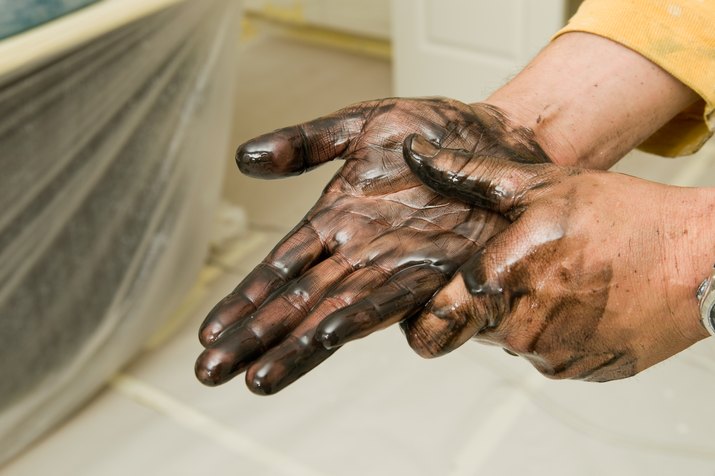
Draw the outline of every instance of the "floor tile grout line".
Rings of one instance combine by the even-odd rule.
[[[454,460],[454,470],[449,473],[450,476],[471,476],[475,474],[481,474],[481,469],[487,462],[488,458],[502,442],[510,429],[529,402],[529,395],[520,388],[517,388],[499,405],[492,411],[487,419],[483,421],[478,430],[473,433],[458,452]],[[530,376],[524,381],[523,386],[532,390],[543,385],[545,379],[540,374]]]
[[[263,445],[230,427],[208,416],[186,404],[134,377],[124,374],[118,374],[110,382],[110,386],[119,393],[137,403],[153,410],[197,434],[205,437],[233,452],[249,458],[258,463],[282,474],[292,476],[328,476],[323,473],[308,466],[303,463]]]

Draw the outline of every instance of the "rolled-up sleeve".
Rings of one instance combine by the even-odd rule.
[[[639,148],[648,152],[671,157],[694,153],[712,136],[715,122],[715,0],[585,0],[577,12],[569,21],[566,27],[559,31],[554,38],[568,32],[578,31],[592,33],[617,42],[639,53],[671,74],[698,94],[703,99],[679,114],[644,142]]]

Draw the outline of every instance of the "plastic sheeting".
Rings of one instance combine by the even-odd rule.
[[[181,3],[125,25],[19,73],[0,76],[0,270],[0,464],[80,404],[139,349],[148,335],[157,328],[193,281],[206,252],[210,224],[218,197],[229,131],[234,63],[230,55],[235,37],[235,2],[228,0]]]

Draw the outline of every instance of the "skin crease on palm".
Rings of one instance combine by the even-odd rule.
[[[500,213],[513,223],[493,237],[460,270],[453,280],[435,295],[422,314],[408,325],[408,340],[416,351],[426,357],[442,355],[472,338],[499,346],[530,361],[538,370],[549,377],[604,381],[628,377],[673,355],[709,335],[700,322],[694,295],[698,281],[705,273],[702,256],[712,256],[707,246],[700,251],[695,244],[710,242],[707,230],[699,230],[698,223],[708,223],[715,208],[705,189],[682,188],[658,184],[622,174],[544,164],[520,164],[466,151],[441,149],[419,137],[409,137],[405,157],[412,170],[428,185],[444,194]]]
[[[242,173],[262,178],[276,178],[299,174],[338,157],[346,161],[308,214],[230,294],[217,304],[200,327],[200,340],[206,348],[196,362],[196,376],[207,385],[221,384],[246,370],[246,385],[257,394],[276,393],[325,360],[343,344],[406,319],[420,311],[437,289],[446,284],[461,264],[481,248],[486,241],[508,223],[500,215],[433,192],[412,174],[403,158],[403,141],[414,132],[441,146],[470,150],[480,154],[529,163],[549,161],[528,130],[514,128],[495,107],[481,104],[471,105],[448,99],[428,98],[424,99],[387,99],[357,104],[316,120],[263,135],[238,147],[236,160]]]

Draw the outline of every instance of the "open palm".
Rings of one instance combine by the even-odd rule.
[[[415,132],[440,146],[468,150],[477,154],[529,162],[542,162],[548,160],[527,131],[512,129],[498,110],[486,105],[470,106],[454,100],[431,98],[427,99],[388,99],[357,104],[310,122],[269,133],[243,144],[236,153],[240,171],[256,177],[273,178],[298,174],[338,157],[346,161],[306,216],[240,284],[211,311],[200,329],[200,340],[206,348],[196,361],[197,378],[209,385],[220,384],[246,370],[246,383],[255,393],[270,394],[280,390],[322,362],[345,343],[405,319],[420,311],[426,302],[483,243],[507,224],[499,215],[434,193],[413,175],[403,159],[403,140]]]

